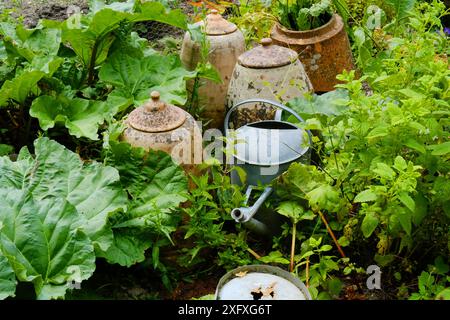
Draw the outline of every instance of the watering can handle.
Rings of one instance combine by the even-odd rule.
[[[260,103],[269,104],[274,106],[280,109],[288,112],[294,116],[295,118],[301,122],[305,122],[302,117],[295,112],[295,111],[290,108],[283,105],[277,102],[265,99],[249,99],[240,102],[236,104],[231,108],[229,110],[226,115],[224,122],[224,126],[225,136],[226,138],[228,136],[229,126],[229,120],[232,113],[234,111],[239,107],[245,104],[252,103]],[[310,143],[312,146],[312,141],[311,132],[308,130],[306,130],[308,134]],[[277,117],[278,118],[281,118],[281,112],[276,112],[275,116],[278,121]]]

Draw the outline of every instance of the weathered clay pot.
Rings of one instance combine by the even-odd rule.
[[[159,92],[155,91],[151,93],[151,100],[142,106],[137,108],[131,112],[125,122],[126,127],[121,139],[136,147],[141,147],[146,149],[161,150],[171,155],[175,163],[182,165],[187,171],[192,171],[195,164],[201,163],[202,159],[202,137],[200,129],[192,116],[181,108],[168,104],[160,100],[160,96]]]
[[[227,102],[228,109],[242,101],[255,98],[275,101],[286,102],[294,98],[303,96],[307,92],[313,91],[312,85],[296,52],[290,49],[273,44],[271,38],[265,38],[261,40],[261,45],[243,53],[239,58],[234,70],[228,91]],[[275,109],[271,106],[259,103],[253,105],[249,105],[237,111],[235,117],[232,121],[236,126],[240,126],[246,123],[264,120],[269,120],[274,118]]]
[[[344,70],[352,70],[354,67],[349,40],[345,30],[343,20],[339,15],[334,14],[328,23],[316,29],[305,31],[295,31],[289,30],[278,24],[274,26],[271,32],[271,36],[275,44],[291,48],[299,53],[299,58],[303,63],[316,92],[326,92],[334,90],[334,86],[340,82],[335,77]]]
[[[221,76],[223,83],[218,83],[208,80],[200,87],[198,93],[201,104],[205,107],[203,115],[206,119],[211,120],[209,127],[214,128],[221,128],[225,115],[225,110],[226,96],[231,75],[236,62],[239,55],[245,51],[245,41],[243,35],[234,24],[227,21],[219,14],[217,10],[211,10],[211,14],[207,15],[206,20],[196,23],[205,27],[206,36],[210,46],[209,49],[208,61],[216,68]],[[189,33],[186,33],[183,42],[180,56],[185,67],[189,70],[194,70],[200,59],[200,49],[199,44],[192,41]],[[192,88],[194,82],[190,81],[187,85]]]

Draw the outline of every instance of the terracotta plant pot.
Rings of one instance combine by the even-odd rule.
[[[342,18],[338,15],[334,14],[328,23],[318,28],[306,31],[295,31],[289,30],[278,24],[274,26],[271,32],[271,37],[276,44],[290,48],[296,51],[306,70],[316,92],[326,92],[334,90],[334,86],[340,82],[335,77],[344,70],[350,71],[354,69],[354,65],[349,41]]]
[[[218,71],[222,79],[222,83],[216,83],[207,79],[199,88],[198,93],[200,102],[204,107],[203,115],[207,120],[211,120],[209,128],[222,128],[224,118],[226,113],[225,108],[227,91],[233,69],[239,55],[245,51],[245,41],[242,32],[233,24],[227,21],[215,10],[211,10],[211,12],[206,18],[205,33],[210,46],[209,51],[208,60]],[[184,38],[180,56],[185,67],[189,70],[194,70],[200,59],[200,48],[198,44],[192,41],[189,33],[187,32]],[[192,89],[193,85],[193,81],[188,81],[188,88]],[[201,21],[196,24],[203,26],[205,22]]]

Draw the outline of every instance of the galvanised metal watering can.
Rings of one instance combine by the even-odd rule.
[[[303,129],[289,122],[281,120],[282,111],[286,111],[293,116],[300,122],[305,121],[291,109],[279,103],[263,99],[250,99],[238,103],[231,108],[226,115],[224,124],[225,134],[227,138],[228,150],[232,150],[232,164],[242,168],[246,173],[247,178],[245,184],[247,187],[245,207],[232,209],[231,215],[237,223],[242,223],[251,230],[262,235],[273,235],[277,233],[282,222],[281,216],[270,210],[261,210],[263,204],[272,193],[272,187],[266,186],[263,192],[252,206],[247,205],[256,186],[270,184],[276,178],[289,168],[291,163],[296,162],[310,163],[310,146],[312,145],[311,132]],[[250,123],[236,129],[232,132],[230,128],[230,117],[236,109],[247,104],[255,104],[256,102],[265,106],[269,105],[277,108],[274,120],[264,120]],[[238,173],[234,169],[231,174],[231,183],[240,185],[244,183],[239,177]]]

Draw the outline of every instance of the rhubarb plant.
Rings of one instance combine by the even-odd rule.
[[[23,127],[27,136],[31,134],[36,118],[43,132],[61,133],[60,128],[66,128],[69,134],[79,138],[98,140],[98,131],[103,128],[116,117],[120,119],[128,109],[137,106],[147,99],[151,90],[159,90],[166,102],[182,105],[187,101],[186,81],[196,76],[198,71],[189,72],[183,68],[178,56],[164,56],[150,49],[148,41],[139,37],[132,29],[136,23],[146,21],[156,21],[188,30],[187,17],[179,9],[169,10],[159,2],[144,2],[131,0],[124,3],[107,5],[104,1],[91,1],[91,11],[87,14],[77,13],[62,22],[43,20],[33,29],[27,29],[21,24],[11,20],[0,23],[0,107],[13,111],[7,113],[10,118],[8,123],[17,123],[11,130],[20,132]]]
[[[112,142],[105,156],[105,165],[95,162],[85,163],[75,154],[56,142],[45,138],[35,140],[33,156],[26,148],[21,150],[17,160],[13,161],[7,156],[0,157],[0,195],[4,200],[0,205],[0,299],[14,294],[15,281],[32,282],[38,299],[62,298],[71,282],[80,282],[89,278],[95,270],[95,259],[101,257],[112,263],[128,266],[144,261],[145,253],[160,236],[170,238],[170,234],[176,229],[180,216],[174,213],[180,203],[187,199],[187,179],[182,169],[173,163],[169,155],[162,152],[146,152],[142,149],[132,148],[129,144]]]
[[[46,299],[63,297],[71,281],[80,282],[90,277],[95,269],[95,251],[100,252],[107,250],[112,243],[113,235],[108,220],[110,214],[117,210],[126,208],[126,196],[119,183],[119,175],[116,169],[96,163],[84,164],[78,156],[57,143],[46,138],[35,140],[35,156],[31,155],[26,148],[22,149],[16,161],[12,161],[6,156],[0,158],[0,194],[3,200],[0,205],[0,263],[2,267],[0,282],[5,284],[1,287],[0,296],[11,295],[10,267],[12,268],[18,281],[32,282],[35,288],[37,298]]]
[[[117,212],[111,216],[111,225],[114,232],[114,238],[113,245],[105,252],[100,254],[111,263],[117,263],[123,266],[130,266],[145,259],[144,253],[152,244],[153,240],[161,236],[170,240],[170,234],[175,231],[181,217],[174,212],[180,204],[187,199],[187,178],[181,168],[174,163],[168,154],[160,151],[153,151],[147,152],[141,148],[134,148],[126,143],[111,142],[105,153],[105,163],[116,167],[119,171],[121,183],[129,196],[127,212]]]

